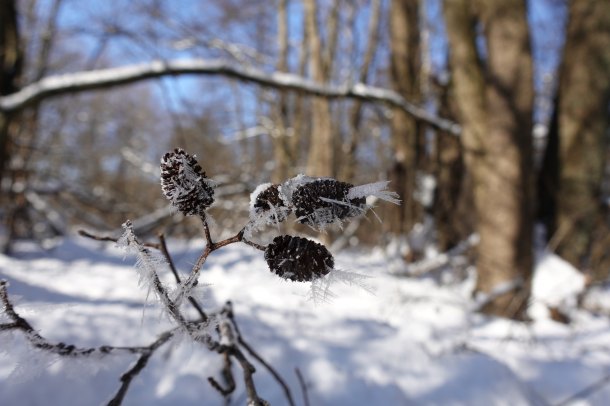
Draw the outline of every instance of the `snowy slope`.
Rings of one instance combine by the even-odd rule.
[[[469,314],[471,280],[444,287],[429,279],[398,279],[387,274],[388,263],[381,255],[349,252],[337,255],[338,269],[369,275],[375,293],[338,283],[331,288],[336,296],[327,303],[311,303],[309,285],[284,281],[269,272],[261,253],[246,245],[232,245],[211,254],[199,281],[208,284],[203,301],[207,309],[215,309],[231,299],[240,329],[246,340],[281,373],[290,387],[297,404],[303,404],[295,367],[306,377],[311,405],[555,405],[610,374],[610,323],[605,319],[580,311],[572,311],[573,324],[568,326],[551,321],[540,308],[530,326]],[[24,246],[18,258],[0,257],[0,278],[10,280],[9,290],[19,311],[48,339],[76,344],[81,347],[104,345],[147,345],[171,325],[154,306],[143,307],[147,294],[140,289],[131,257],[123,261],[123,254],[108,245],[76,238],[67,240],[52,253],[42,253]],[[64,360],[30,348],[20,333],[0,333],[0,405],[100,405],[109,399],[117,389],[119,376],[136,360],[135,356],[119,355],[93,360]],[[208,376],[219,376],[222,361],[218,355],[185,340],[174,340],[155,354],[146,369],[134,381],[124,403],[130,405],[222,405],[224,400],[207,383]],[[548,294],[549,274],[565,275],[572,285],[577,284],[561,260],[547,253],[539,258],[533,306],[549,300],[569,303],[573,290],[562,290],[564,299]],[[257,365],[255,380],[261,396],[275,405],[287,404],[282,389],[262,366]],[[197,257],[202,241],[192,241],[189,246],[177,242],[169,246],[181,270],[188,270]],[[610,384],[579,400],[575,404],[610,405]],[[244,388],[239,385],[232,404],[245,404]],[[241,376],[236,365],[235,377]]]

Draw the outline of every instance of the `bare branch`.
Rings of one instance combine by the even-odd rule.
[[[310,406],[307,387],[306,383],[302,374],[299,368],[295,368],[295,372],[298,378],[300,386],[302,391],[304,404],[306,406]]]
[[[167,248],[165,238],[163,234],[159,234],[158,238],[160,242],[160,250],[164,256],[168,263],[173,275],[174,275],[177,284],[181,284],[181,279],[176,268],[173,260]],[[208,319],[207,315],[196,300],[190,296],[188,298],[189,301],[198,312],[202,321],[202,322],[206,322]]]
[[[557,406],[565,406],[574,403],[579,400],[583,400],[610,383],[610,374],[606,375],[599,380],[567,398],[560,402],[555,405]]]
[[[117,243],[118,239],[117,237],[95,235],[86,231],[81,229],[82,230],[78,230],[78,234],[81,236],[92,239],[97,241],[108,242],[113,242]],[[152,243],[144,243],[141,245],[148,247],[157,249],[161,249],[159,245],[160,244]]]
[[[81,348],[61,342],[57,343],[52,343],[38,333],[36,331],[29,322],[18,314],[9,298],[8,291],[8,282],[5,280],[0,280],[0,301],[6,314],[13,322],[0,325],[0,331],[19,330],[23,333],[25,337],[34,347],[60,356],[71,357],[85,357],[94,354],[106,355],[119,353],[140,354],[147,354],[161,339],[165,340],[160,345],[168,340],[174,335],[174,329],[163,333],[154,343],[149,346],[144,347],[140,346],[124,347],[119,347],[106,345],[98,347],[85,348]]]
[[[49,97],[105,88],[132,83],[148,79],[189,74],[206,75],[219,75],[278,89],[296,91],[330,99],[349,98],[372,102],[382,102],[401,109],[416,118],[436,128],[458,135],[462,131],[458,124],[430,113],[421,107],[414,105],[392,90],[362,84],[346,85],[321,84],[297,75],[280,72],[268,73],[260,69],[236,65],[235,63],[219,59],[187,59],[183,60],[157,60],[146,63],[46,77],[25,87],[19,91],[7,96],[0,97],[0,113],[7,113],[19,110]]]
[[[168,341],[173,336],[173,332],[166,332],[159,337],[155,342],[151,344],[138,360],[132,368],[121,376],[121,385],[115,396],[108,402],[108,406],[117,406],[122,404],[123,399],[129,388],[131,382],[146,366],[150,358],[156,350]]]
[[[266,368],[269,372],[283,389],[285,395],[287,399],[289,405],[293,406],[295,405],[290,389],[284,380],[278,372],[255,351],[243,338],[240,331],[233,314],[230,302],[226,303],[230,310],[227,315],[231,321],[237,335],[237,339],[239,344],[253,357],[262,365]]]
[[[227,386],[225,388],[212,377],[208,377],[208,381],[214,389],[216,389],[223,397],[227,398],[234,392],[236,388],[236,384],[232,372],[232,365],[231,360],[229,354],[225,352],[223,355],[224,361],[222,372],[223,379],[224,379]]]

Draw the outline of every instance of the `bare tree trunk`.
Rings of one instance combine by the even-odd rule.
[[[349,130],[347,142],[344,143],[342,150],[345,156],[341,173],[341,179],[349,182],[354,179],[356,171],[356,156],[358,145],[360,141],[360,126],[362,119],[363,102],[355,101],[352,106],[349,112]],[[371,9],[368,27],[367,44],[361,68],[358,77],[358,83],[366,83],[371,65],[378,47],[380,19],[381,15],[381,0],[372,0]]]
[[[473,205],[470,187],[470,183],[465,175],[463,152],[459,137],[439,130],[436,135],[436,156],[435,173],[437,182],[433,210],[435,222],[438,248],[442,251],[447,251],[465,239],[473,232],[474,226],[472,210]],[[438,95],[439,111],[443,116],[456,117],[455,97],[450,94],[451,84],[436,83],[436,87]]]
[[[486,313],[515,318],[523,317],[529,294],[529,282],[533,265],[532,242],[534,220],[532,207],[533,183],[532,141],[531,137],[533,98],[532,65],[525,2],[521,0],[510,0],[499,2],[485,1],[480,3],[480,18],[483,23],[487,47],[486,70],[481,64],[476,45],[476,15],[466,0],[447,0],[444,5],[451,48],[451,65],[456,99],[463,126],[462,138],[467,168],[473,176],[474,196],[477,213],[477,227],[480,237],[477,265],[478,273],[476,292],[493,296],[482,309]],[[494,295],[494,290],[508,286],[515,287],[504,294]]]
[[[290,166],[294,164],[294,158],[291,153],[290,142],[290,135],[288,134],[289,116],[288,96],[286,92],[278,91],[279,96],[275,113],[275,126],[276,130],[272,136],[272,140],[274,149],[275,167],[273,175],[273,181],[277,183],[281,182],[289,177],[290,170]],[[278,19],[278,30],[277,34],[278,46],[278,59],[276,67],[278,72],[288,72],[288,44],[289,34],[288,29],[287,0],[279,0],[277,9]],[[296,134],[291,135],[296,137]]]
[[[19,87],[19,80],[22,72],[23,56],[23,52],[20,44],[20,40],[16,5],[14,0],[7,0],[0,2],[0,96],[4,96],[15,92]],[[10,140],[17,129],[14,122],[11,122],[11,116],[19,113],[6,113],[0,112],[0,186],[2,185],[10,155]],[[7,237],[6,241],[2,241],[2,251],[8,253],[11,248],[11,231],[13,228],[13,220],[14,216],[8,215],[4,220],[6,221]],[[12,198],[12,185],[5,195],[9,195],[9,203],[12,205],[18,204]],[[2,195],[6,192],[2,190]]]
[[[606,134],[610,125],[608,110],[610,103],[610,2],[590,0],[571,0],[567,36],[560,76],[558,114],[559,146],[559,196],[557,200],[556,235],[558,243],[557,251],[562,257],[581,270],[591,270],[596,279],[605,279],[608,275],[609,264],[591,263],[595,232],[598,224],[605,230],[602,234],[610,234],[610,229],[601,215],[601,190],[605,164]]]
[[[485,173],[487,190],[486,209],[479,212],[479,232],[481,236],[478,266],[480,270],[477,286],[478,291],[489,292],[500,284],[519,278],[523,279],[524,285],[516,295],[510,294],[491,302],[487,310],[493,313],[510,316],[514,314],[519,316],[525,309],[529,295],[529,281],[533,264],[533,225],[534,221],[533,194],[534,190],[532,128],[533,94],[533,70],[525,0],[512,0],[501,2],[483,1],[482,19],[485,26],[488,54],[487,88],[486,93],[488,133],[486,139],[487,161],[489,165]]]
[[[17,90],[19,85],[18,81],[22,70],[23,55],[20,42],[16,4],[15,0],[5,0],[0,3],[0,96],[4,96],[12,93]],[[8,113],[4,113],[0,112],[0,181],[3,177],[8,158],[9,132],[10,117]]]
[[[308,158],[307,171],[310,176],[334,176],[334,146],[331,121],[330,102],[326,99],[318,98],[314,98],[312,102],[312,128],[309,154]],[[305,24],[307,28],[307,34],[309,42],[309,62],[310,73],[314,81],[321,83],[325,83],[328,79],[325,70],[324,50],[319,30],[317,18],[318,13],[316,0],[304,0],[305,16]]]
[[[390,231],[394,234],[399,235],[408,232],[420,218],[422,213],[420,205],[413,199],[413,193],[416,187],[416,175],[420,143],[419,138],[421,131],[420,125],[411,117],[398,109],[394,109],[391,125],[394,154],[393,163],[390,172],[390,179],[394,188],[403,200],[403,205],[389,208]],[[394,89],[403,96],[419,101],[421,97],[420,75],[419,8],[419,0],[392,0],[390,8],[390,24],[391,76]]]

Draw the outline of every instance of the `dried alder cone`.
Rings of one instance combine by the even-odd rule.
[[[349,199],[348,194],[350,190],[354,185],[332,179],[318,179],[311,182],[305,183],[297,187],[292,194],[292,203],[295,208],[295,213],[299,222],[312,226],[328,224],[339,221],[362,214],[365,210],[366,206],[366,199],[363,197]]]
[[[257,230],[266,225],[278,225],[294,212],[299,222],[307,225],[316,230],[322,230],[331,224],[340,224],[344,221],[361,215],[371,208],[366,201],[368,196],[399,204],[398,194],[387,189],[388,182],[384,181],[357,186],[330,178],[315,178],[300,174],[280,184],[265,183],[260,185],[252,192],[250,200],[250,220],[241,232],[241,241],[246,241],[253,230]],[[205,211],[214,201],[214,191],[212,183],[194,157],[178,148],[165,154],[161,160],[161,182],[164,195],[185,215],[200,215],[205,222]],[[271,271],[284,279],[301,282],[318,280],[331,272],[334,268],[334,258],[324,245],[305,238],[284,235],[276,237],[266,248],[250,243],[265,251],[265,259]]]
[[[268,183],[259,186],[252,194],[251,198],[252,214],[255,216],[260,216],[264,218],[268,224],[276,224],[285,220],[291,212],[291,209],[285,205],[280,195],[279,189],[279,185]]]
[[[180,211],[185,215],[203,215],[205,211],[214,201],[214,190],[211,181],[207,178],[205,173],[195,158],[187,153],[183,149],[177,148],[172,152],[166,153],[161,160],[161,180],[162,190],[166,198]]]
[[[294,281],[312,281],[321,277],[329,273],[334,268],[334,261],[333,257],[324,245],[315,242],[305,238],[283,235],[274,238],[273,242],[266,247],[265,254],[265,259],[271,271],[284,279],[288,279]]]
[[[269,183],[261,185],[251,194],[251,223],[256,227],[265,224],[276,225],[285,220],[291,212],[295,213],[298,222],[309,226],[315,230],[320,231],[333,224],[340,224],[345,221],[363,214],[373,206],[367,204],[366,198],[369,196],[396,204],[401,204],[398,195],[387,188],[389,182],[383,181],[357,186],[331,178],[315,178],[300,174],[278,185]]]

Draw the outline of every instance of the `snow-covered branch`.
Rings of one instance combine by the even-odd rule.
[[[437,116],[428,112],[423,108],[411,103],[397,93],[391,90],[358,83],[351,85],[341,85],[321,84],[297,75],[280,72],[267,72],[257,68],[240,65],[221,59],[187,59],[183,60],[157,60],[145,63],[105,69],[86,71],[46,77],[25,87],[17,92],[0,98],[0,112],[5,113],[13,112],[50,97],[127,84],[153,78],[191,74],[196,75],[219,75],[278,89],[296,91],[327,98],[349,98],[372,102],[381,102],[402,109],[417,119],[425,122],[436,128],[458,135],[461,131],[460,126],[452,121]]]

